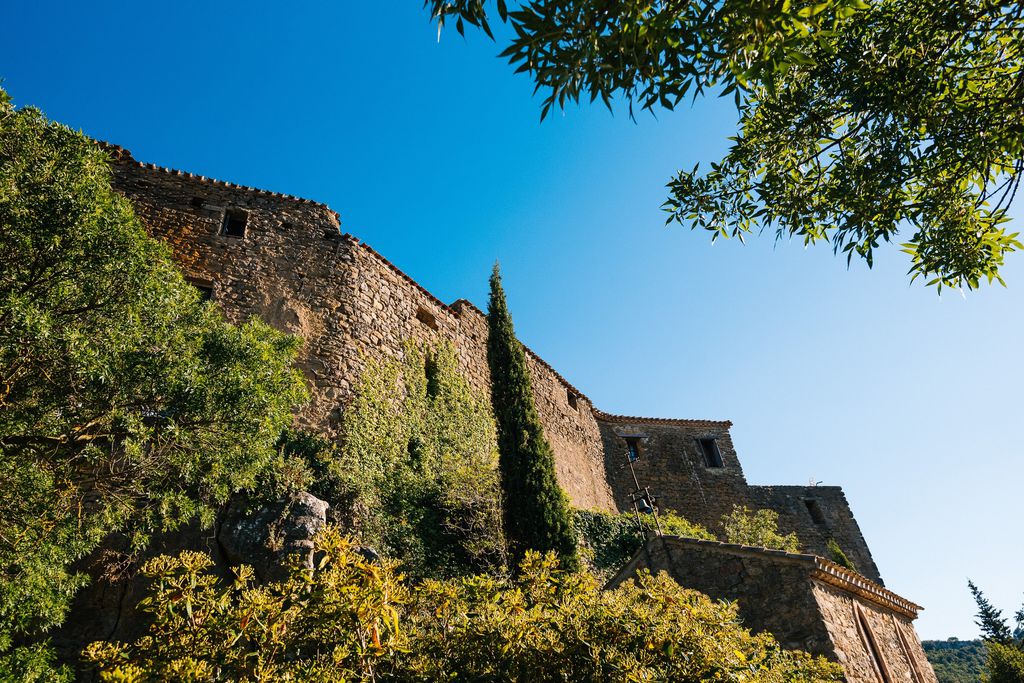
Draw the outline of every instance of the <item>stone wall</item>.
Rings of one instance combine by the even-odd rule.
[[[299,418],[301,424],[331,436],[339,433],[341,411],[368,360],[403,356],[404,342],[448,340],[455,346],[461,369],[474,388],[485,395],[490,392],[486,354],[486,320],[484,314],[464,299],[447,306],[367,245],[340,232],[337,214],[317,203],[136,162],[127,152],[113,147],[118,163],[114,165],[115,186],[132,200],[143,223],[152,234],[167,243],[184,272],[198,286],[209,288],[229,319],[239,322],[256,315],[279,329],[303,337],[304,343],[299,362],[312,396]],[[608,510],[615,508],[604,470],[604,456],[591,402],[534,353],[527,349],[537,407],[555,452],[559,480],[575,506]],[[245,237],[222,235],[226,213],[245,215]]]
[[[655,419],[607,415],[601,414],[599,424],[606,458],[605,465],[612,488],[617,494],[616,501],[621,509],[627,509],[629,503],[628,492],[635,488],[627,459],[627,439],[639,438],[639,459],[632,464],[637,480],[642,487],[648,487],[658,499],[661,510],[672,510],[715,531],[720,530],[721,517],[732,509],[732,504],[746,501],[748,487],[729,433],[730,422]],[[722,467],[709,467],[700,449],[698,438],[715,438],[722,460]]]
[[[906,681],[912,683],[934,683],[936,679],[913,627],[911,617],[858,598],[849,592],[820,581],[813,581],[811,589],[833,645],[834,659],[842,665],[849,681]]]
[[[912,625],[920,608],[874,582],[817,557],[707,541],[654,536],[609,583],[610,589],[635,576],[640,569],[668,573],[681,585],[701,591],[715,599],[736,600],[743,623],[754,632],[769,631],[786,649],[798,649],[824,656],[842,665],[849,683],[937,683]]]
[[[666,572],[682,586],[695,589],[714,598],[736,601],[743,624],[755,632],[769,631],[786,649],[796,649],[835,658],[829,633],[820,617],[814,595],[807,589],[807,569],[782,551],[767,551],[712,542],[682,541],[673,537],[654,537],[608,585],[613,588],[632,577],[641,569],[647,569],[653,573]]]
[[[489,388],[486,348],[486,316],[467,300],[444,304],[365,243],[340,232],[338,215],[319,203],[135,162],[126,151],[115,148],[115,185],[133,201],[147,229],[168,244],[185,272],[198,286],[207,287],[230,319],[238,322],[257,315],[281,330],[301,336],[305,341],[299,362],[313,397],[299,417],[300,424],[328,435],[337,435],[342,411],[368,359],[401,358],[405,340],[448,340],[455,346],[462,371],[475,389],[486,394]],[[833,487],[749,487],[729,435],[729,421],[673,420],[608,415],[596,410],[588,398],[527,348],[537,409],[556,456],[556,474],[576,507],[624,511],[635,486],[625,462],[625,436],[642,437],[636,475],[642,486],[650,486],[664,508],[671,509],[718,532],[723,518],[736,504],[778,510],[783,531],[796,531],[807,550],[827,556],[826,541],[833,536],[859,569],[874,580],[880,577],[841,490]],[[715,438],[723,466],[708,466],[697,439]],[[244,237],[221,234],[228,213],[245,217]],[[814,499],[824,521],[813,520],[805,501]]]
[[[879,572],[842,489],[836,486],[751,486],[748,494],[752,506],[778,511],[780,528],[796,532],[805,550],[829,558],[827,545],[830,538],[834,539],[860,573],[878,583],[883,583]]]

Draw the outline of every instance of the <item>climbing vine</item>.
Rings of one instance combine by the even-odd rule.
[[[455,351],[449,343],[425,344],[406,343],[403,358],[368,362],[344,415],[341,445],[328,474],[334,485],[333,503],[354,529],[360,541],[403,563],[404,570],[415,576],[446,577],[470,573],[502,571],[505,565],[495,427],[487,399],[473,391],[458,369]]]

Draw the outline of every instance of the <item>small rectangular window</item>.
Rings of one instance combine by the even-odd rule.
[[[567,389],[566,392],[568,405],[574,410],[578,410],[578,398],[576,394],[570,390]]]
[[[804,503],[815,524],[824,525],[826,521],[823,511],[817,500],[811,499],[805,499]]]
[[[422,323],[433,330],[437,330],[438,328],[435,316],[424,308],[422,307],[417,307],[416,318]]]
[[[203,208],[205,202],[202,197],[194,196],[190,201],[191,206],[195,208]]]
[[[628,457],[630,463],[636,462],[639,458],[639,438],[626,438]]]
[[[224,221],[222,227],[222,235],[234,238],[244,238],[246,229],[247,219],[247,212],[236,210],[230,210],[225,213]]]
[[[698,442],[707,467],[712,468],[720,468],[724,467],[723,460],[715,438],[699,438]]]

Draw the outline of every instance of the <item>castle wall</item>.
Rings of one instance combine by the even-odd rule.
[[[303,337],[304,343],[298,363],[313,396],[298,418],[300,425],[337,437],[343,408],[368,359],[401,358],[405,340],[448,340],[455,346],[462,372],[478,392],[489,393],[489,374],[486,358],[487,323],[484,314],[469,302],[443,303],[378,253],[354,237],[340,234],[338,216],[325,206],[307,200],[239,186],[136,162],[127,152],[115,150],[115,185],[133,201],[140,217],[152,234],[166,242],[188,277],[209,288],[229,319],[239,322],[256,315],[281,330]],[[559,482],[577,507],[624,511],[635,486],[625,462],[625,436],[640,436],[641,458],[634,464],[639,484],[650,487],[664,509],[672,509],[714,531],[721,531],[721,519],[735,504],[777,510],[783,531],[796,531],[807,551],[828,557],[827,541],[832,536],[866,576],[879,580],[877,570],[841,490],[833,487],[752,487],[747,484],[729,433],[729,422],[612,416],[596,410],[587,398],[534,353],[526,350],[537,408],[554,451]],[[243,211],[246,218],[244,238],[221,235],[225,212]],[[715,438],[723,466],[709,467],[697,439]],[[825,521],[813,520],[804,501],[814,499]]]
[[[828,539],[833,538],[861,574],[878,583],[883,583],[879,572],[842,489],[836,486],[751,486],[748,495],[752,507],[772,509],[779,513],[779,527],[796,533],[806,551],[829,558]]]
[[[634,577],[640,569],[667,573],[681,585],[704,593],[713,598],[736,601],[744,625],[755,632],[768,631],[787,649],[797,649],[827,657],[841,665],[849,683],[937,683],[912,626],[920,608],[859,575],[812,556],[700,540],[654,536],[608,584],[611,589]]]
[[[604,415],[600,417],[599,424],[605,455],[605,466],[620,509],[629,510],[629,493],[636,488],[627,461],[626,437],[639,437],[639,459],[632,464],[639,485],[649,487],[662,510],[672,510],[715,531],[721,530],[721,517],[731,511],[733,504],[741,504],[747,500],[748,487],[729,433],[730,423],[713,421],[663,420]],[[722,460],[723,467],[709,467],[699,447],[698,438],[715,438]]]
[[[935,674],[927,660],[910,618],[866,601],[828,584],[814,581],[811,589],[834,649],[834,659],[842,665],[850,683],[864,682],[868,683],[885,682],[936,683]]]
[[[801,650],[835,659],[835,653],[829,633],[821,619],[815,597],[807,588],[807,570],[802,564],[786,561],[786,554],[776,551],[767,552],[710,542],[683,541],[672,537],[654,537],[610,583],[608,587],[615,587],[635,576],[638,570],[646,569],[653,573],[666,572],[682,586],[697,590],[715,599],[736,600],[743,625],[755,632],[769,631],[784,648]]]
[[[348,235],[340,234],[338,216],[322,205],[289,196],[246,188],[136,162],[122,150],[114,167],[116,187],[133,201],[138,215],[151,234],[168,244],[187,277],[198,285],[209,288],[229,319],[238,323],[256,315],[282,331],[301,336],[304,342],[298,363],[307,380],[312,399],[297,418],[302,425],[337,437],[343,405],[352,397],[353,387],[369,359],[402,358],[405,340],[450,341],[456,350],[462,371],[476,391],[489,395],[489,374],[486,356],[487,325],[483,313],[464,300],[449,306],[441,302],[371,248]],[[604,472],[604,458],[591,402],[534,353],[527,353],[537,408],[554,449],[559,480],[575,506],[611,510],[615,508]],[[226,211],[244,211],[246,221],[244,238],[221,235]]]

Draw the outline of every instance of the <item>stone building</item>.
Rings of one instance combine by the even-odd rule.
[[[456,349],[461,371],[480,392],[489,390],[485,315],[466,299],[445,304],[358,238],[341,232],[338,215],[327,206],[304,199],[238,185],[136,161],[127,150],[111,146],[115,187],[130,199],[150,233],[166,242],[189,280],[220,305],[229,319],[238,322],[255,315],[305,341],[299,362],[313,397],[299,417],[300,423],[327,435],[338,434],[342,409],[352,395],[352,387],[369,359],[401,356],[405,340],[449,340]],[[630,417],[607,414],[540,357],[527,348],[537,408],[554,451],[558,479],[575,506],[613,511],[628,509],[636,486],[626,462],[631,458],[638,480],[649,487],[662,509],[671,509],[713,530],[720,529],[722,516],[735,504],[777,510],[783,531],[796,531],[807,552],[828,557],[828,540],[835,540],[866,578],[879,585],[882,579],[840,487],[754,486],[747,484],[729,433],[731,422]]]
[[[759,631],[770,631],[784,648],[797,649],[826,657],[841,664],[849,682],[885,682],[936,683],[936,678],[911,624],[921,608],[859,574],[814,555],[667,536],[652,536],[608,584],[614,588],[643,568],[654,573],[665,571],[682,585],[698,590],[715,598],[736,601],[744,623]]]

